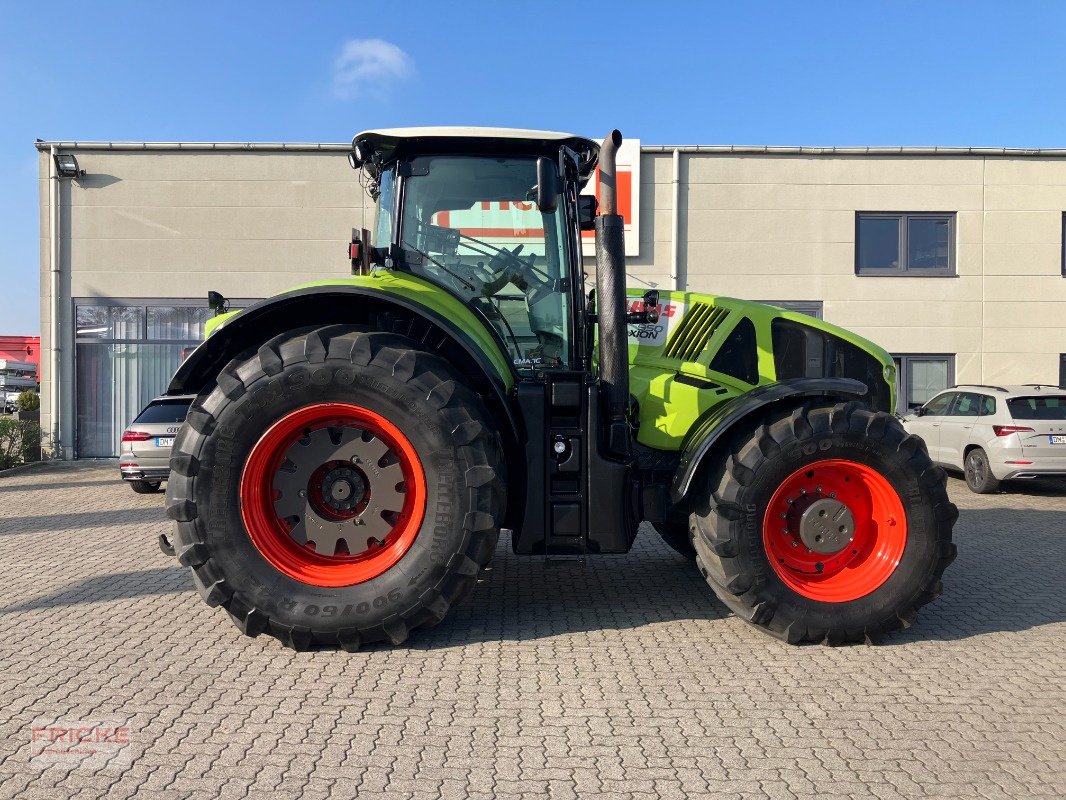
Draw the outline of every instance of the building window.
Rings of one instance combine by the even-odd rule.
[[[858,212],[856,216],[856,274],[867,276],[955,276],[955,213],[904,213]]]
[[[904,413],[925,403],[934,396],[955,384],[955,356],[950,354],[907,354],[893,356],[897,372],[897,413]]]
[[[114,300],[109,303],[94,299],[75,303],[76,338],[75,357],[76,457],[112,457],[118,455],[119,436],[124,428],[150,400],[164,391],[177,367],[204,337],[204,325],[213,314],[203,300]],[[244,307],[254,301],[233,300],[232,308]]]

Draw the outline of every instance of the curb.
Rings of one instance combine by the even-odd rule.
[[[54,462],[44,461],[38,461],[15,466],[4,470],[0,470],[0,477],[11,476],[36,470],[44,467]]]

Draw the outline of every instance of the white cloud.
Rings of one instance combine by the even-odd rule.
[[[395,44],[379,39],[355,39],[346,42],[334,62],[333,69],[333,91],[339,97],[350,99],[366,94],[380,94],[394,82],[410,77],[415,71],[414,61],[408,54]]]

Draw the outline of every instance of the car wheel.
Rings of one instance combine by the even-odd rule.
[[[158,492],[160,490],[161,482],[157,481],[135,480],[137,481],[130,481],[130,485],[134,492],[140,494],[150,494]]]
[[[975,448],[967,454],[965,464],[965,479],[968,487],[973,493],[984,494],[991,493],[997,490],[1001,482],[992,474],[985,451],[980,448]]]

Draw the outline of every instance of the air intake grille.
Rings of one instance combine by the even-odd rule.
[[[686,361],[696,361],[705,348],[710,338],[728,315],[728,310],[701,303],[696,303],[691,306],[678,326],[670,337],[664,350],[664,357]]]

